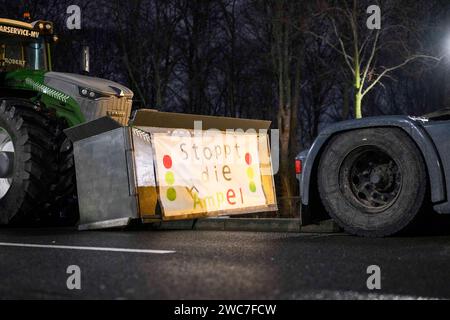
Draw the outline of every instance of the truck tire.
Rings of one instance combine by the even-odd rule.
[[[14,165],[12,173],[8,178],[0,179],[0,224],[35,226],[36,225],[63,224],[73,223],[78,220],[76,203],[74,170],[72,148],[64,134],[64,122],[47,110],[36,105],[27,100],[17,99],[0,99],[0,151],[14,152]]]
[[[405,132],[397,128],[371,128],[343,133],[333,137],[327,145],[321,158],[318,169],[318,187],[321,200],[330,216],[346,231],[355,235],[367,237],[383,237],[395,234],[411,226],[418,216],[425,199],[427,180],[426,170],[421,153],[413,142]]]

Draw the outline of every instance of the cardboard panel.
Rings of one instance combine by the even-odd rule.
[[[246,119],[223,117],[209,116],[189,114],[185,114],[168,112],[161,112],[154,110],[143,109],[136,112],[133,119],[129,122],[131,126],[140,127],[166,128],[195,130],[195,122],[201,122],[201,126],[202,130],[216,129],[218,130],[225,131],[228,129],[241,129],[245,131],[252,129],[257,131],[260,130],[266,130],[270,127],[271,121]]]
[[[277,201],[276,197],[275,188],[274,178],[272,166],[270,146],[269,141],[267,134],[259,134],[259,149],[260,165],[262,184],[268,205],[275,211],[277,210]]]

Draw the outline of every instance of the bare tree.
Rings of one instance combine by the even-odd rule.
[[[308,31],[309,34],[321,40],[341,55],[351,75],[354,89],[354,112],[356,118],[362,118],[362,104],[364,97],[378,85],[383,85],[383,80],[390,77],[391,73],[419,59],[426,59],[438,62],[442,59],[431,55],[412,52],[403,39],[408,35],[413,34],[401,21],[390,21],[389,11],[399,13],[398,4],[389,5],[385,4],[383,19],[383,25],[381,29],[369,30],[366,25],[367,16],[366,11],[369,5],[367,1],[352,0],[343,2],[339,0],[340,5],[331,5],[335,1],[330,1],[328,6],[320,16],[328,21],[332,32],[324,35]],[[398,62],[386,65],[376,58],[384,52],[395,50],[400,58]]]
[[[300,61],[302,46],[301,35],[301,15],[303,3],[284,0],[267,1],[266,7],[271,18],[271,54],[275,78],[277,82],[276,87],[276,91],[278,99],[278,127],[280,135],[280,166],[279,175],[281,196],[286,199],[288,203],[295,195],[295,191],[293,177],[295,176],[292,168],[293,158],[293,154],[292,150],[295,150],[296,136],[297,117],[300,100],[301,85],[300,81],[301,71],[301,61]],[[296,24],[296,28],[292,27]]]

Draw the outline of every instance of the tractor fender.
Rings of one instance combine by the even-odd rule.
[[[377,127],[395,127],[404,130],[417,145],[422,154],[426,164],[429,179],[431,195],[431,202],[436,203],[441,202],[446,200],[446,194],[445,179],[440,158],[437,149],[432,140],[424,128],[422,124],[425,119],[405,116],[383,116],[379,117],[373,117],[356,120],[350,120],[337,123],[330,126],[321,132],[309,150],[305,152],[300,153],[297,158],[303,160],[302,173],[299,177],[300,183],[300,193],[303,205],[308,205],[310,201],[310,191],[313,174],[325,146],[332,137],[343,132],[361,129]]]

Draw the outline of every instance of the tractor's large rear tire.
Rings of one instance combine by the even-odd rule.
[[[411,226],[417,217],[424,203],[427,183],[426,169],[421,153],[407,134],[400,129],[394,128],[370,128],[341,134],[332,138],[324,151],[319,164],[318,173],[318,186],[321,199],[327,211],[334,220],[348,232],[356,235],[370,237],[381,237],[395,234]]]
[[[76,196],[75,175],[72,148],[63,131],[65,123],[50,112],[26,100],[16,99],[0,99],[0,141],[0,151],[14,152],[14,167],[11,175],[6,179],[0,179],[0,223],[12,225],[73,224],[78,220],[78,214]]]

